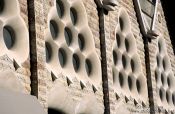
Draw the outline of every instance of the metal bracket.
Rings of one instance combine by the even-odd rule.
[[[114,11],[114,7],[117,6],[117,0],[95,0],[98,6],[107,10],[108,11]]]

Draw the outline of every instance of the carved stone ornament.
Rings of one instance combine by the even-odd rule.
[[[139,21],[141,28],[142,33],[143,31],[144,36],[148,37],[149,38],[153,39],[157,38],[158,34],[155,29],[155,23],[157,15],[157,10],[158,0],[134,0],[134,4],[136,8],[136,12],[138,16]]]
[[[115,6],[117,5],[117,0],[95,0],[97,3],[99,7],[103,7],[105,9],[109,11],[113,11]]]

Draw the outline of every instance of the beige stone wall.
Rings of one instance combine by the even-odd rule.
[[[128,109],[129,110],[133,113],[140,112],[149,112],[149,100],[147,96],[146,100],[147,99],[144,105],[139,101],[138,104],[134,104],[133,97],[129,98],[129,101],[126,102],[125,94],[124,96],[119,94],[115,94],[120,92],[115,92],[114,87],[113,89],[112,66],[113,62],[112,53],[112,44],[115,40],[115,32],[118,22],[119,9],[124,7],[129,15],[129,16],[131,23],[131,29],[134,36],[136,40],[137,48],[137,52],[139,55],[141,61],[143,74],[146,78],[145,56],[144,49],[144,45],[142,36],[137,19],[136,14],[132,0],[126,0],[124,1],[119,1],[118,5],[115,9],[115,11],[111,12],[105,17],[106,35],[107,54],[108,70],[110,94],[110,99],[111,113],[117,114],[116,113],[116,112],[121,111],[120,113],[129,113]],[[154,93],[154,100],[156,113],[158,113],[157,111],[157,107],[163,111],[165,111],[165,110],[169,112],[174,111],[173,107],[174,107],[172,104],[170,105],[165,102],[167,101],[164,101],[163,106],[160,102],[159,103],[157,99],[161,99],[159,97],[159,93],[155,91],[159,90],[158,89],[155,80],[155,72],[154,68],[157,63],[156,62],[156,55],[158,47],[157,43],[157,39],[153,39],[149,44],[150,59],[151,69],[151,74],[153,87]],[[158,30],[160,35],[165,39],[166,46],[168,54],[168,55],[170,59],[172,70],[174,76],[174,56],[172,44],[169,36],[163,11],[161,5],[160,1],[159,3],[158,8],[158,16],[160,13],[160,17],[157,18],[155,26],[156,26],[156,30]],[[169,90],[172,91],[174,90]],[[149,91],[144,91],[147,92]]]
[[[102,81],[100,79],[100,83],[98,85],[94,85],[95,89],[93,88],[92,83],[88,81],[84,83],[83,80],[79,80],[78,78],[74,76],[74,73],[66,75],[65,74],[66,72],[62,71],[62,73],[54,72],[54,70],[53,69],[49,69],[46,64],[46,68],[48,68],[47,79],[46,77],[47,83],[47,93],[46,98],[47,96],[48,107],[57,109],[62,110],[68,113],[93,113],[95,114],[95,112],[100,114],[103,113],[104,109],[103,102]],[[96,48],[95,49],[95,53],[97,53],[97,56],[100,62],[100,52],[99,31],[99,27],[98,16],[95,3],[93,0],[83,0],[82,2],[86,12],[85,13],[85,17],[86,15],[88,20],[87,23],[90,28],[93,38],[94,45],[91,45]],[[48,1],[44,3],[45,27],[46,30],[48,27],[48,21],[49,23],[48,17],[50,10],[54,5],[55,0],[53,1]],[[62,102],[62,104],[56,105],[55,102],[56,99],[58,102]],[[52,81],[52,76],[54,76],[58,78],[54,81]],[[62,99],[67,99],[63,104]],[[68,72],[72,72],[71,68]],[[71,55],[67,57],[70,59]],[[59,90],[60,91],[62,92],[60,94]],[[47,32],[45,29],[45,33]],[[98,75],[96,76],[100,76],[102,75]]]
[[[143,73],[144,77],[146,77],[145,62],[144,46],[142,36],[140,32],[139,25],[137,20],[136,13],[134,9],[133,1],[131,0],[126,0],[122,1],[119,1],[118,5],[115,10],[116,11],[111,12],[107,15],[106,16],[106,37],[107,41],[106,42],[108,47],[107,48],[108,68],[109,86],[110,90],[111,112],[112,114],[116,114],[116,112],[121,111],[118,113],[127,113],[129,114],[130,110],[133,114],[137,112],[138,111],[141,111],[143,107],[142,102],[142,100],[138,100],[136,104],[134,102],[134,96],[131,95],[131,97],[127,97],[128,100],[125,99],[126,95],[122,93],[121,95],[118,91],[116,91],[114,90],[113,83],[113,76],[112,69],[113,65],[112,50],[113,46],[112,48],[113,41],[114,43],[116,38],[115,31],[116,29],[119,24],[118,20],[119,14],[120,9],[123,8],[125,9],[129,16],[129,18],[131,26],[131,33],[133,34],[137,48],[136,47],[136,51],[139,56],[139,58],[141,62],[141,69]],[[150,109],[148,108],[149,106],[148,97],[146,97],[144,102],[145,106],[144,105],[145,110]],[[145,95],[147,92],[148,91],[145,91]],[[130,94],[129,91],[128,94]],[[126,85],[128,85],[127,83]],[[134,112],[135,110],[136,112]],[[134,86],[134,83],[133,84]]]
[[[18,85],[23,87],[24,88],[20,90],[21,92],[30,94],[30,73],[29,50],[29,45],[27,40],[26,44],[27,42],[26,47],[19,41],[17,41],[16,44],[17,44],[25,47],[19,47],[22,48],[26,48],[26,54],[27,55],[24,55],[25,54],[19,51],[22,51],[18,48],[16,49],[12,48],[12,50],[4,49],[5,50],[3,53],[3,48],[6,48],[3,41],[1,44],[1,48],[0,65],[0,71],[2,75],[10,75],[9,76],[10,79],[11,77],[13,81],[13,76],[14,76],[19,79],[17,79],[17,83],[13,85],[10,84],[12,83],[7,84],[7,86],[10,86],[14,88]],[[12,27],[21,27],[21,29],[25,29],[26,27],[26,35],[23,36],[24,37],[23,39],[29,40],[28,37],[28,29],[27,31],[28,25],[27,1],[25,0],[20,1],[14,0],[16,1],[11,2],[10,6],[5,8],[1,15],[1,20],[3,23],[3,25],[1,25],[1,30],[4,28],[2,27],[8,25]],[[25,58],[25,61],[23,58],[19,59],[15,57],[20,56],[23,55],[26,56],[28,58]],[[9,21],[5,22],[6,20],[7,19],[3,19],[6,15]],[[17,39],[20,39],[22,36],[17,36]],[[5,5],[8,5],[9,3],[11,1],[6,1],[4,2],[8,2],[8,4]],[[19,32],[21,31],[17,31],[17,34],[21,33]],[[7,15],[11,16],[12,17],[8,17]],[[8,72],[12,74],[10,74],[6,73]],[[3,77],[6,78],[3,76],[2,77],[2,81],[3,79]],[[13,20],[10,21],[10,18],[11,19]],[[14,65],[14,61],[16,61],[15,63]],[[0,38],[3,39],[3,37]],[[12,54],[15,53],[17,54]],[[11,89],[13,88],[8,88]],[[22,23],[22,27],[21,25]],[[23,41],[22,39],[21,41]],[[15,25],[16,24],[18,25]],[[14,52],[15,51],[17,52]]]
[[[156,107],[157,108],[163,112],[165,112],[165,110],[169,113],[174,112],[174,107],[171,103],[167,103],[167,102],[166,98],[161,103],[160,99],[159,88],[157,88],[157,83],[159,83],[160,82],[156,82],[155,75],[155,65],[157,64],[156,59],[156,54],[159,46],[158,45],[158,40],[160,39],[155,39],[157,40],[151,40],[153,41],[149,43],[150,57],[151,62],[150,68],[151,66],[151,74],[153,82],[154,98],[155,103]],[[174,63],[175,62],[173,48],[170,38],[166,23],[164,13],[162,8],[161,3],[159,3],[158,8],[158,18],[157,18],[155,26],[158,31],[159,34],[162,39],[164,40],[165,46],[166,51],[164,52],[167,52],[168,58],[167,60],[171,61],[170,62],[169,72],[171,72],[174,78]],[[165,84],[164,86],[163,84],[165,91],[165,95],[166,93],[166,91],[171,91],[173,94],[174,90],[175,89],[169,89],[172,87],[170,87]],[[167,81],[168,73],[165,73],[165,83],[167,83]],[[174,82],[174,79],[175,78],[170,79]],[[166,97],[166,95],[164,96]]]
[[[97,73],[96,77],[100,76],[99,84],[95,85],[94,82],[89,79],[78,78],[77,73],[72,73],[72,69],[69,69],[60,73],[60,69],[51,69],[54,67],[48,67],[46,60],[45,43],[49,26],[48,27],[49,17],[51,10],[54,6],[56,0],[34,0],[35,18],[35,28],[31,28],[36,31],[36,49],[37,61],[38,91],[38,99],[45,109],[47,110],[48,107],[58,109],[66,112],[72,114],[74,113],[103,114],[104,112],[102,80],[102,73]],[[113,51],[114,45],[116,41],[116,32],[120,24],[118,16],[119,17],[121,9],[125,10],[129,18],[130,26],[129,35],[133,36],[133,41],[136,47],[134,48],[135,52],[138,56],[139,62],[140,60],[139,66],[143,77],[141,78],[144,84],[146,81],[146,76],[145,53],[144,46],[143,37],[140,31],[139,25],[133,3],[133,0],[119,0],[117,5],[114,11],[111,11],[105,14],[105,30],[106,46],[107,66],[109,90],[110,108],[111,114],[119,114],[123,113],[130,114],[142,113],[147,114],[149,113],[149,103],[148,92],[147,87],[141,94],[137,94],[137,89],[135,85],[135,92],[129,92],[127,81],[125,90],[123,89],[118,89],[118,87],[114,87],[113,72],[114,63],[113,58]],[[17,49],[15,50],[16,54],[10,53],[14,51],[4,51],[3,55],[0,55],[0,87],[7,87],[12,90],[30,94],[31,90],[30,83],[31,85],[30,76],[30,58],[29,49],[27,50],[26,46],[29,48],[29,37],[28,40],[24,40],[26,45],[19,43],[21,46],[22,51]],[[93,48],[94,54],[99,62],[101,61],[100,43],[99,24],[99,19],[98,15],[97,6],[93,0],[81,0],[85,11],[85,16],[87,16],[87,24],[90,30],[92,37],[91,41],[95,43],[90,43]],[[162,103],[160,100],[159,89],[156,82],[155,75],[155,68],[157,64],[156,59],[157,52],[158,48],[158,39],[154,39],[149,42],[150,64],[151,73],[153,89],[155,107],[169,112],[174,111],[174,107],[172,103],[168,104],[166,101]],[[170,64],[169,69],[174,77],[175,71],[175,58],[171,41],[169,35],[165,19],[163,10],[159,2],[158,9],[158,17],[156,21],[155,27],[159,34],[161,38],[165,40],[166,52],[170,60]],[[24,22],[23,26],[29,29],[28,15],[28,11],[27,0],[14,0],[14,3],[19,3],[19,15]],[[6,86],[2,81],[6,79],[5,75],[9,76],[10,80]],[[17,88],[12,87],[11,80],[18,80],[14,82]],[[0,21],[4,20],[3,19],[2,15],[0,15]],[[173,93],[175,90],[172,88],[170,93]],[[23,55],[29,55],[26,59]],[[100,62],[98,65],[102,68]],[[28,33],[24,39],[27,38]],[[33,51],[31,48],[30,50],[32,53]],[[167,85],[165,89],[168,89]],[[70,0],[64,0],[67,1],[72,1]],[[126,71],[129,73],[131,71]],[[17,78],[13,78],[13,76]]]

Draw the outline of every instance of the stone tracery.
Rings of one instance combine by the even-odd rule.
[[[122,8],[121,8],[119,12],[119,16],[118,21],[119,23],[116,30],[116,39],[113,45],[113,63],[114,61],[113,68],[113,87],[116,93],[119,95],[123,94],[125,96],[130,97],[130,96],[136,100],[137,101],[142,100],[140,101],[146,102],[147,98],[147,94],[144,92],[147,91],[147,86],[146,77],[143,75],[142,70],[141,62],[136,50],[137,50],[136,43],[135,39],[131,31],[130,20],[128,15],[126,11]]]
[[[92,85],[96,86],[100,84],[101,80],[101,72],[100,61],[96,52],[92,33],[88,25],[87,16],[83,3],[77,0],[73,1],[62,0],[59,0],[55,1],[54,5],[51,9],[48,16],[48,27],[45,40],[46,42],[46,54],[47,66],[51,72],[58,74],[62,73],[72,79],[76,77],[79,80],[84,83],[90,82]]]
[[[29,54],[29,40],[28,29],[24,21],[20,15],[20,13],[19,4],[17,0],[12,0],[14,1],[8,0],[2,0],[0,15],[0,48],[1,52],[0,55],[2,55],[7,54],[12,60],[14,59],[19,65],[25,61],[28,58]]]
[[[171,65],[170,60],[168,55],[166,46],[165,41],[162,37],[160,37],[158,38],[157,47],[158,47],[156,55],[156,60],[157,64],[154,66],[155,70],[155,78],[157,87],[157,95],[159,96],[158,101],[159,106],[163,106],[166,109],[173,109],[175,105],[174,104],[174,94],[175,90],[174,85],[175,80]]]

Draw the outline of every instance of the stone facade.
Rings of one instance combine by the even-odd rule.
[[[133,0],[111,0],[107,1],[93,0],[12,0],[3,0],[0,3],[0,24],[1,28],[0,47],[0,88],[6,89],[36,96],[45,110],[49,112],[55,110],[69,114],[124,114],[174,114],[175,112],[175,58],[172,45],[163,10],[160,1],[158,3],[157,16],[155,24],[155,28],[159,36],[155,39],[149,41],[144,36],[141,31]]]

